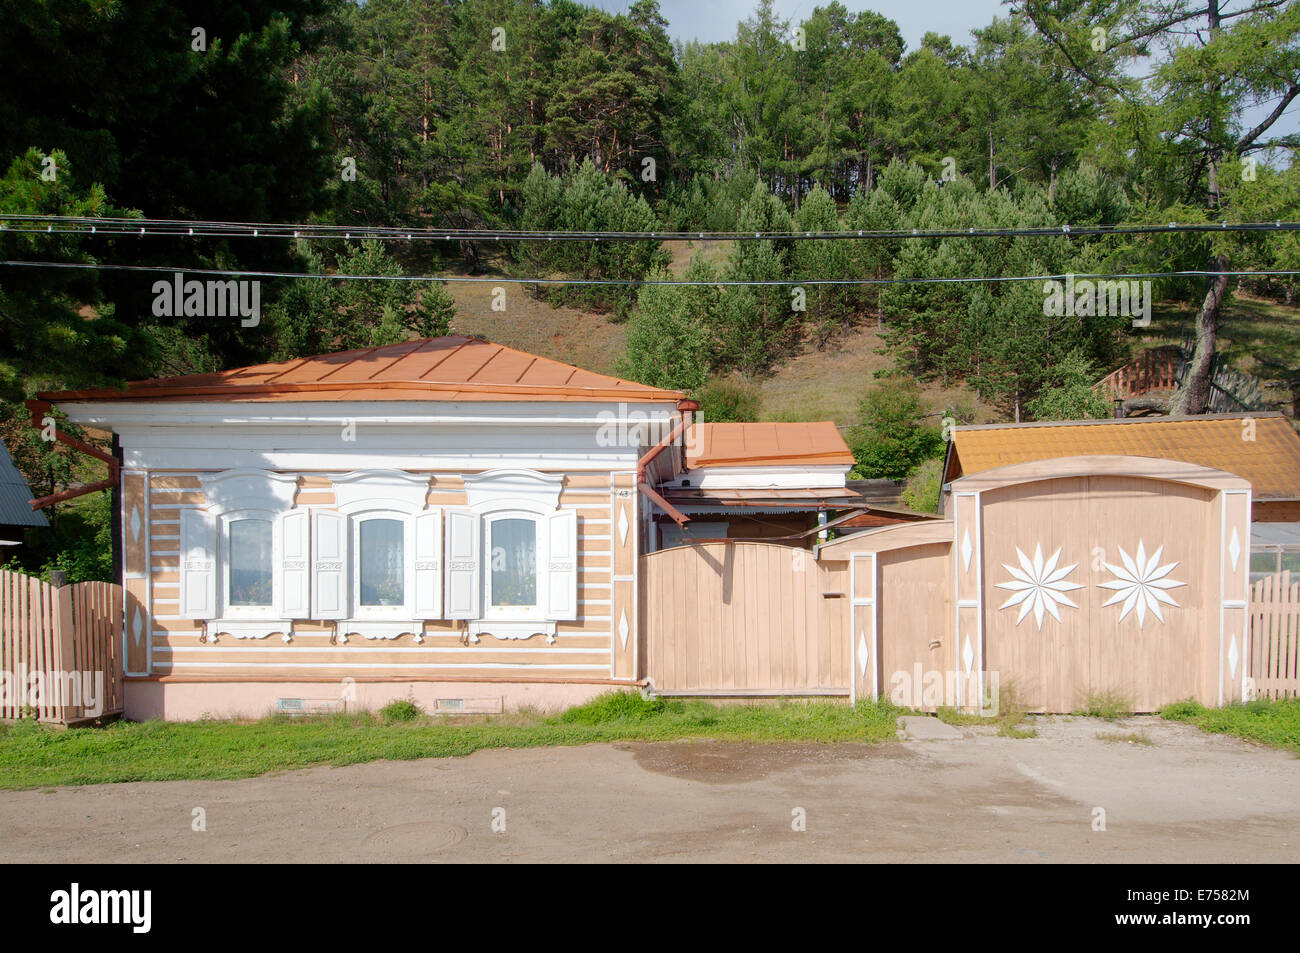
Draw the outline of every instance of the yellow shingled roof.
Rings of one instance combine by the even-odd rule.
[[[1288,419],[1279,413],[1171,418],[1165,417],[953,428],[945,481],[999,467],[1046,459],[1085,455],[1127,455],[1181,461],[1226,471],[1250,481],[1255,500],[1300,500],[1300,437]]]

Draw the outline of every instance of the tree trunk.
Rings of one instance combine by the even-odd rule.
[[[1152,411],[1162,414],[1168,414],[1170,410],[1169,401],[1161,397],[1142,396],[1126,398],[1123,402],[1123,411],[1125,418],[1136,411]]]
[[[1181,387],[1170,402],[1170,415],[1186,415],[1203,413],[1209,401],[1212,366],[1217,342],[1217,331],[1222,300],[1227,289],[1229,279],[1225,273],[1211,279],[1205,298],[1196,319],[1195,345]],[[1226,255],[1220,254],[1211,263],[1215,271],[1226,272],[1229,264]]]
[[[989,167],[988,171],[989,179],[989,192],[995,191],[997,186],[995,159],[994,140],[992,129],[988,133],[989,147]]]
[[[1222,300],[1228,287],[1228,275],[1222,274],[1211,279],[1206,295],[1196,320],[1196,340],[1192,356],[1184,376],[1183,385],[1170,402],[1170,415],[1202,414],[1209,403],[1211,376],[1217,343],[1217,331]],[[1216,120],[1212,118],[1208,145],[1207,206],[1211,211],[1220,211],[1223,205],[1219,170],[1222,154]],[[1217,35],[1221,24],[1219,0],[1208,0],[1206,11],[1211,43]],[[1211,270],[1226,272],[1229,260],[1221,252],[1208,264]],[[1217,83],[1213,89],[1217,95],[1221,90]]]

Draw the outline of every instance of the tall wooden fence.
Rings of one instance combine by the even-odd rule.
[[[820,565],[809,551],[777,544],[738,542],[681,546],[640,557],[644,672],[659,692],[710,695],[753,696],[778,695],[847,695],[849,691],[849,648],[847,634],[847,572]]]
[[[55,588],[37,578],[0,570],[0,719],[34,717],[42,721],[64,724],[121,713],[123,706],[121,639],[122,594],[119,586],[96,581]]]
[[[1300,581],[1292,582],[1290,570],[1258,579],[1252,586],[1250,611],[1251,629],[1250,656],[1248,674],[1253,680],[1256,697],[1273,698],[1300,698]]]

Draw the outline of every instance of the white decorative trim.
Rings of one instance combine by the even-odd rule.
[[[480,635],[490,635],[500,640],[527,640],[538,634],[548,636],[548,643],[553,643],[557,625],[553,622],[539,621],[505,622],[486,620],[477,620],[469,622],[469,633],[471,642],[477,642]]]
[[[345,620],[338,623],[339,640],[345,642],[348,636],[357,635],[370,640],[380,639],[385,640],[395,639],[405,634],[415,635],[423,632],[423,621],[360,621],[362,622]]]
[[[522,509],[539,513],[548,513],[557,509],[564,477],[559,474],[546,474],[524,469],[498,469],[465,476],[464,481],[469,508],[481,513],[502,509]]]
[[[208,625],[210,640],[215,642],[215,636],[227,635],[240,640],[257,639],[265,639],[273,635],[292,636],[292,622],[287,620],[266,620],[262,621],[217,619],[210,621]]]
[[[275,513],[291,508],[298,486],[298,475],[279,473],[268,470],[243,468],[222,471],[217,473],[200,474],[199,478],[207,503],[207,510],[214,515],[220,515],[228,511],[257,509]]]
[[[395,469],[377,469],[373,470],[358,470],[331,476],[337,510],[345,514],[366,509],[397,509],[409,514],[422,511],[426,506],[430,482],[429,474],[417,474]]]

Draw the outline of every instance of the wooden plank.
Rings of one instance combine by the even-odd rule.
[[[805,552],[777,544],[746,542],[683,546],[640,557],[641,616],[645,671],[659,691],[718,694],[847,694],[848,672],[844,617],[836,615],[834,625],[823,624],[831,616],[823,606],[823,593],[845,585],[842,567],[825,568]]]

